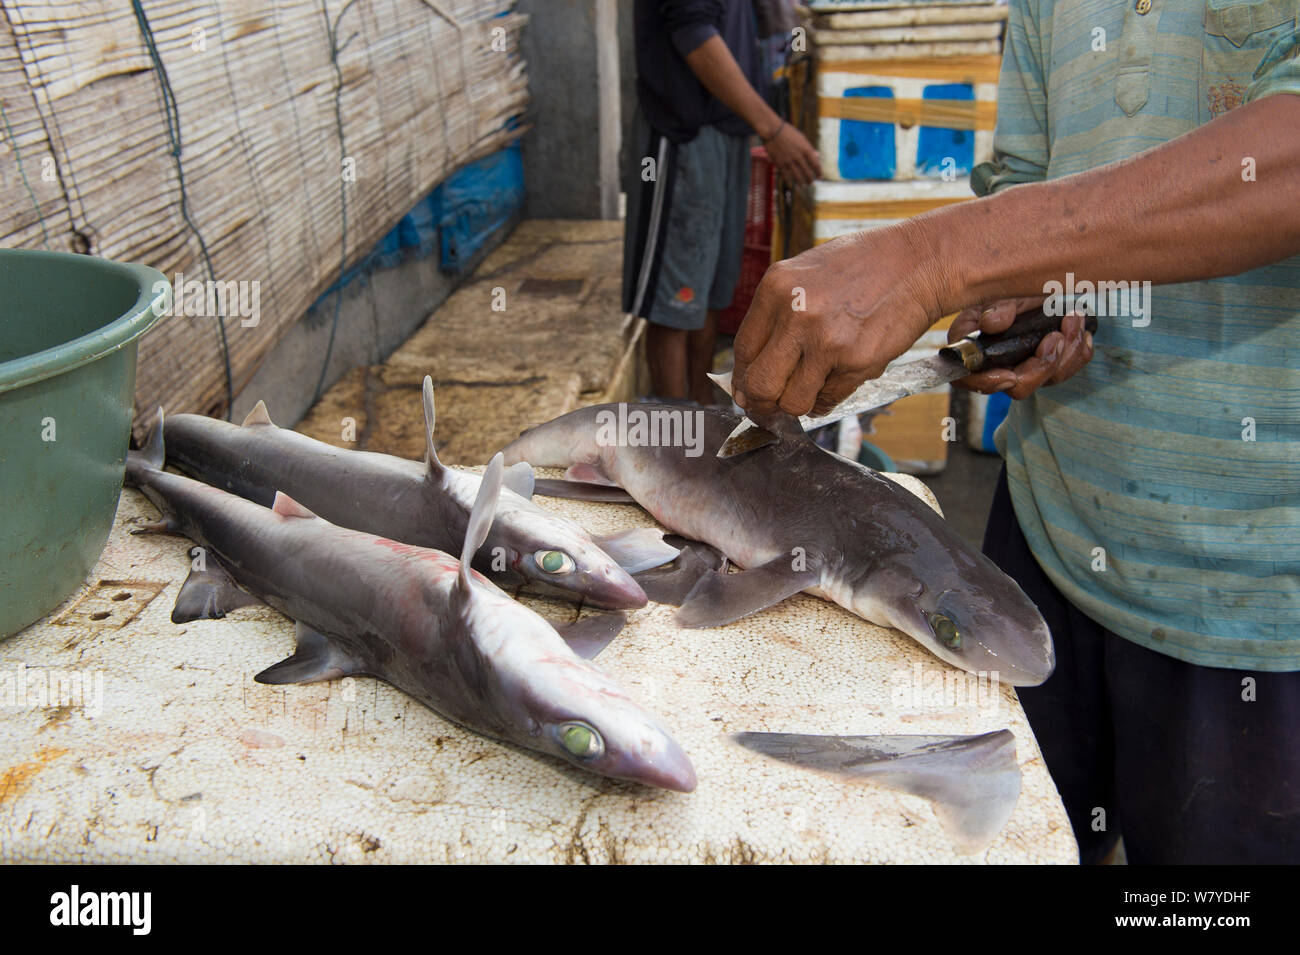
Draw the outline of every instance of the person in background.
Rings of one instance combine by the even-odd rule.
[[[777,168],[793,183],[808,183],[820,174],[819,157],[807,139],[771,109],[764,94],[767,84],[760,68],[756,14],[753,0],[636,0],[634,17],[638,107],[632,148],[628,150],[631,163],[623,289],[625,312],[648,319],[647,352],[655,398],[690,399],[705,405],[713,402],[713,385],[706,376],[711,367],[716,333],[716,313],[730,305],[741,267],[750,172],[749,136],[757,133]]]
[[[825,244],[767,270],[735,341],[735,400],[752,413],[826,411],[910,346],[938,318],[963,309],[950,335],[1002,331],[1019,312],[1064,286],[1110,281],[1114,293],[1096,297],[1096,342],[1073,316],[1019,367],[974,375],[965,384],[1018,399],[995,438],[1005,459],[983,549],[1039,605],[1056,641],[1057,670],[1042,686],[1017,690],[1070,818],[1085,863],[1105,860],[1121,835],[1130,863],[1300,863],[1300,239],[1300,4],[1295,0],[1011,0],[999,91],[993,162],[971,175],[980,198]],[[791,289],[805,288],[807,310],[791,312]]]

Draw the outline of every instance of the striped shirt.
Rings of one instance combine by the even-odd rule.
[[[1065,596],[1104,627],[1147,648],[1199,665],[1266,671],[1300,670],[1300,256],[1230,278],[1153,287],[1145,318],[1116,316],[1101,317],[1092,360],[1077,376],[1016,403],[997,437],[1018,519],[1037,560]],[[1125,158],[1177,137],[1235,106],[1278,92],[1300,93],[1298,0],[1011,0],[999,98],[994,161],[976,169],[971,182],[981,195],[1018,183],[1061,177]]]

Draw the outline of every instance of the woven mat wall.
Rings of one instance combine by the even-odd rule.
[[[153,265],[170,278],[260,283],[260,322],[245,328],[239,316],[168,316],[142,341],[136,397],[138,413],[162,403],[170,411],[223,413],[227,399],[226,354],[236,392],[278,338],[339,275],[341,255],[355,262],[448,173],[520,135],[504,126],[527,105],[526,77],[517,39],[527,17],[513,12],[514,0],[143,0],[0,0],[0,246],[76,251]],[[356,179],[344,182],[345,157]]]

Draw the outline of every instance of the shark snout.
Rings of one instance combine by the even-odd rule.
[[[1014,686],[1037,686],[1046,681],[1055,669],[1055,654],[1050,632],[1045,622],[1039,619],[1037,625],[1015,631],[1014,639],[1000,641],[996,657],[999,663],[998,671],[1002,681]]]
[[[646,785],[681,792],[693,792],[698,782],[694,768],[686,754],[676,742],[665,734],[655,741],[653,746],[647,747],[634,754],[622,754],[616,761],[616,765],[609,767],[608,774]]]
[[[614,567],[585,574],[582,588],[586,603],[603,609],[620,610],[638,609],[647,605],[648,599],[643,589],[632,576],[615,565]]]

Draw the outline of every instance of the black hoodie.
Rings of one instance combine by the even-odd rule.
[[[766,82],[761,73],[756,24],[752,0],[635,0],[635,35],[638,102],[649,125],[676,143],[691,141],[703,126],[712,125],[728,135],[745,136],[753,130],[704,88],[685,62],[685,57],[714,35],[720,35],[747,77],[761,95],[766,95]]]

